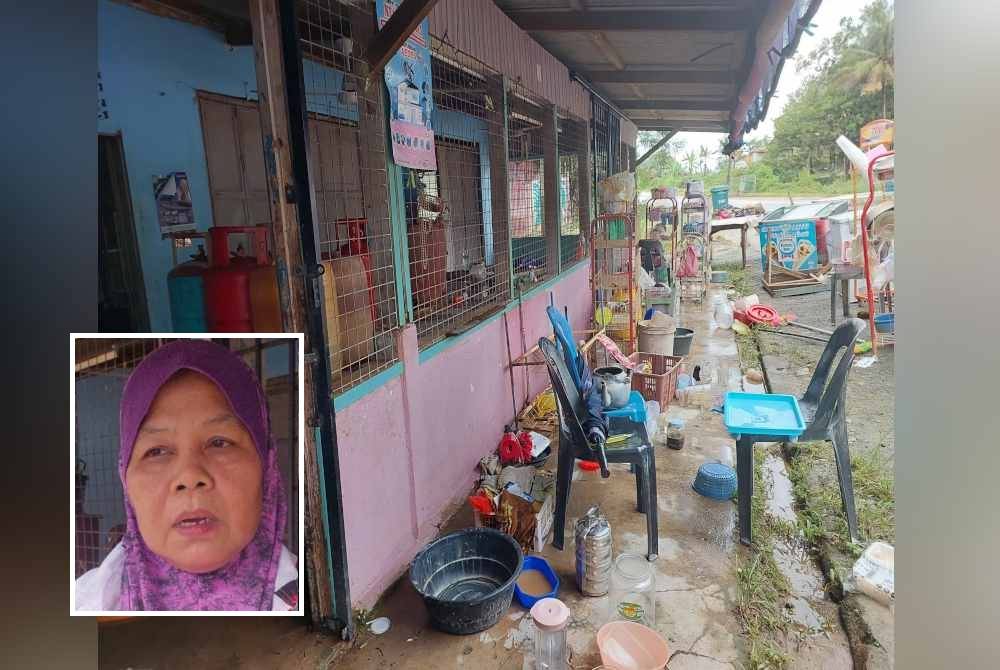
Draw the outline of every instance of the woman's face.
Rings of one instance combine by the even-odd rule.
[[[235,414],[218,386],[208,378],[192,371],[181,371],[161,387],[140,427],[126,472],[126,491],[136,515],[141,536],[149,548],[177,568],[194,573],[211,572],[231,562],[256,534],[262,508],[262,464],[252,437]]]

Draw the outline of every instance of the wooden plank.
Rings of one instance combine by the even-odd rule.
[[[261,126],[268,177],[268,188],[272,213],[274,248],[278,270],[284,332],[305,333],[305,350],[308,355],[313,349],[306,319],[305,282],[288,279],[303,276],[304,265],[296,204],[284,195],[294,184],[282,48],[281,28],[276,0],[250,0],[249,4],[253,34]],[[315,432],[308,427],[314,423],[317,412],[330,410],[317,406],[313,366],[307,364],[302,371],[307,422],[304,432],[304,459],[305,481],[299,484],[304,487],[306,502],[306,550],[305,563],[313,621],[321,625],[334,616],[327,546]]]
[[[676,31],[745,32],[755,25],[752,13],[747,10],[731,10],[723,11],[680,9],[628,11],[540,11],[532,9],[505,12],[521,29],[530,32],[649,31],[661,32]]]
[[[734,74],[726,70],[643,70],[628,69],[624,70],[592,70],[579,73],[584,79],[597,83],[659,83],[730,84],[734,82]]]
[[[604,249],[627,248],[631,246],[631,241],[626,239],[624,240],[596,240],[594,243],[594,249]]]
[[[611,101],[623,110],[648,110],[665,111],[669,110],[684,111],[727,111],[733,106],[734,100],[724,99],[691,100],[683,99],[620,99]]]
[[[420,23],[431,11],[438,0],[403,0],[387,21],[368,43],[364,58],[371,68],[368,74],[369,79],[378,75],[391,58],[406,41],[413,32],[418,29]]]

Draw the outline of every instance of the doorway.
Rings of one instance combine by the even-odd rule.
[[[149,323],[144,284],[136,240],[133,214],[129,194],[121,135],[98,134],[98,152],[99,176],[98,185],[99,281],[98,328],[100,332],[149,332]]]

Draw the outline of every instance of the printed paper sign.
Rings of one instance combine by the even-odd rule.
[[[433,109],[429,22],[426,17],[384,67],[384,76],[389,95],[391,137],[394,162],[401,166],[421,170],[436,170],[436,160],[433,130],[431,124],[431,114]],[[383,27],[400,3],[389,0],[376,0],[379,29]]]
[[[195,230],[195,223],[187,173],[179,170],[165,175],[153,177],[154,194],[157,205],[157,213],[161,233]]]

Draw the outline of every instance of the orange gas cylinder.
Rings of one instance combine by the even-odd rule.
[[[217,226],[208,230],[211,240],[211,265],[204,273],[206,315],[209,332],[281,332],[281,323],[275,266],[271,263],[267,249],[267,226]],[[235,234],[244,234],[250,236],[252,248],[244,254],[230,252],[228,237]]]

